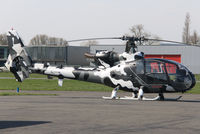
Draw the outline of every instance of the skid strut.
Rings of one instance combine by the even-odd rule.
[[[110,97],[106,97],[104,96],[101,98],[106,99],[119,99],[119,97],[117,97],[117,91],[119,90],[120,86],[118,85],[117,87],[113,89]]]

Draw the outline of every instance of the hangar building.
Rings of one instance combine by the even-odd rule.
[[[77,65],[88,66],[89,64],[89,62],[85,59],[84,54],[85,52],[89,52],[89,47],[75,46],[29,46],[25,48],[30,56],[34,62],[47,63],[47,62],[53,65],[66,65],[64,64],[71,65]]]

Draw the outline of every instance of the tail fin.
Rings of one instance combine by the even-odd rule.
[[[24,79],[29,77],[29,68],[32,64],[32,60],[31,59],[26,52],[24,48],[24,44],[21,39],[17,32],[13,29],[8,31],[7,36],[9,51],[9,55],[7,60],[5,64],[5,65],[9,71],[11,71],[14,75],[17,81],[22,82]]]

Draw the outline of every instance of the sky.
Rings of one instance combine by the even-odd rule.
[[[135,25],[140,24],[144,26],[145,30],[153,34],[157,35],[163,39],[181,41],[185,18],[187,11],[190,15],[191,19],[191,33],[194,29],[200,34],[200,1],[198,0],[0,0],[1,4],[0,10],[1,14],[0,21],[0,33],[4,33],[8,30],[12,28],[16,29],[23,39],[26,45],[28,44],[31,38],[38,34],[46,34],[50,36],[60,37],[69,40],[84,38],[99,37],[118,37],[130,33],[130,28]],[[111,44],[116,43],[120,44],[120,41],[107,41]],[[77,43],[72,43],[69,45],[77,45]],[[105,41],[98,43],[107,43]]]

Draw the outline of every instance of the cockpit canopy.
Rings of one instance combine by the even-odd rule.
[[[149,59],[144,59],[133,61],[133,65],[132,70],[134,67],[135,72],[148,84],[168,84],[177,90],[186,90],[190,88],[193,83],[193,78],[192,74],[187,68],[180,64],[174,61],[167,60],[163,59],[155,59],[151,58]]]

